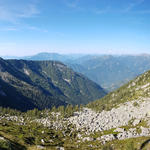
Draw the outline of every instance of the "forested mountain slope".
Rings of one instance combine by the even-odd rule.
[[[31,109],[35,107],[40,109],[49,108],[55,106],[70,104],[85,104],[95,99],[100,98],[107,93],[98,85],[82,75],[75,72],[63,64],[59,62],[53,61],[36,61],[14,60],[6,60],[0,59],[0,80],[1,90],[0,97],[1,95],[0,102],[1,106],[7,106],[21,110]]]
[[[109,92],[114,90],[120,87],[124,84],[133,79],[139,75],[150,69],[150,55],[146,54],[136,55],[100,55],[92,54],[94,55],[80,54],[81,55],[73,54],[67,55],[67,54],[47,53],[39,53],[39,54],[31,56],[25,57],[11,57],[14,58],[18,59],[35,60],[41,60],[39,61],[46,60],[55,60],[60,61],[72,68],[73,70],[82,74],[86,76],[90,79],[98,84]],[[12,58],[10,57],[5,57],[8,58]]]

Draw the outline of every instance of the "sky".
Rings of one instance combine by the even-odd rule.
[[[108,54],[129,54],[150,53],[150,0],[0,0],[0,56],[8,55],[21,56],[32,55],[41,52],[51,52],[62,53],[66,54],[69,53]]]

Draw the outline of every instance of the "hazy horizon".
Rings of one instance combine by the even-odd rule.
[[[81,55],[81,58],[83,56],[90,55],[94,55],[92,56],[98,55],[102,56],[100,55],[105,55],[120,56],[129,56],[127,55],[132,56],[137,56],[146,55],[150,55],[150,53],[136,53],[138,54],[133,53],[135,54],[131,53],[118,54],[116,53],[64,53],[54,52],[42,51],[44,52],[40,52],[32,54],[18,55],[0,55],[0,57],[19,57],[17,58],[22,57],[28,57],[33,56],[44,53],[54,54],[67,55]]]

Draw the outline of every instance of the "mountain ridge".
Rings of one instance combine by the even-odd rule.
[[[109,92],[113,91],[129,81],[133,79],[139,75],[150,69],[150,55],[148,54],[134,55],[86,55],[68,54],[46,53],[41,53],[39,54],[27,57],[18,58],[16,59],[45,60],[57,60],[62,62],[71,68],[75,71],[80,73],[86,76],[91,80],[95,82],[101,86],[107,91]]]
[[[5,93],[11,92],[8,94],[6,94],[5,98],[1,98],[1,101],[5,102],[7,96],[11,103],[9,95],[13,95],[13,99],[16,99],[14,94],[10,91],[18,91],[19,95],[17,93],[19,99],[23,99],[27,98],[31,103],[32,108],[36,106],[36,108],[42,109],[46,108],[50,108],[53,106],[65,105],[70,104],[76,105],[77,104],[83,104],[87,103],[91,100],[94,100],[101,97],[105,95],[106,93],[101,87],[87,78],[80,74],[76,73],[65,65],[59,62],[55,61],[38,61],[16,60],[6,60],[0,59],[0,78],[3,86],[1,88],[5,87],[6,88],[1,90]],[[7,86],[14,90],[8,90],[6,84],[10,86]],[[21,109],[18,106],[17,108]]]

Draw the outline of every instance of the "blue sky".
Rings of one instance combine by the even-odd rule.
[[[120,54],[150,53],[150,0],[0,0],[0,55],[14,55],[19,56],[35,54],[39,52],[47,52],[70,53],[79,53]]]

